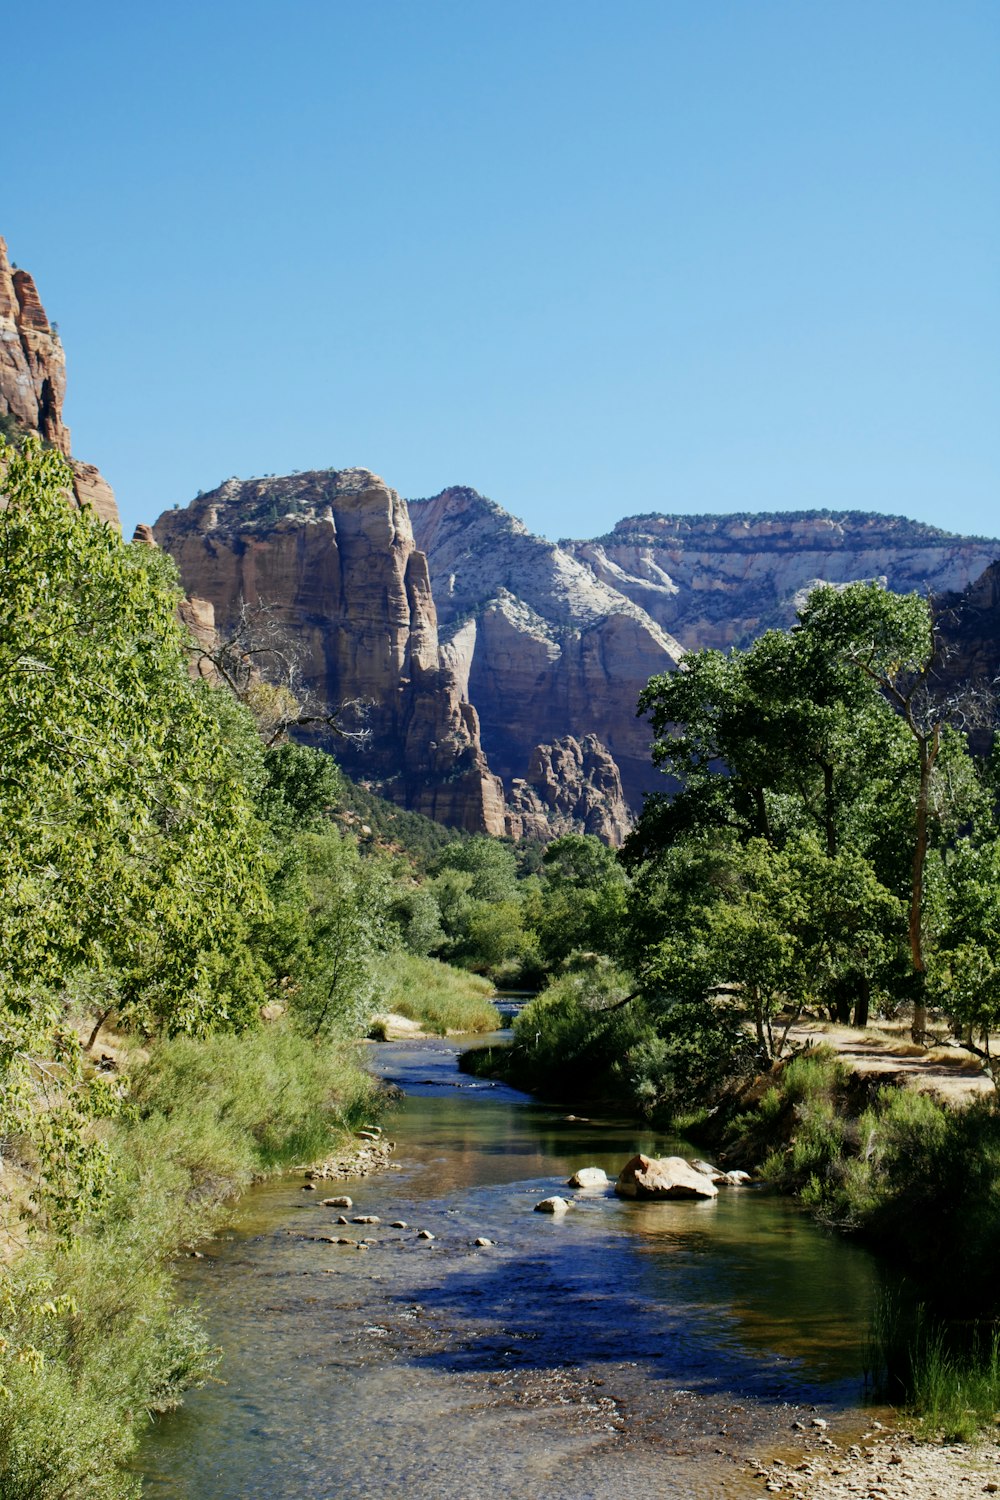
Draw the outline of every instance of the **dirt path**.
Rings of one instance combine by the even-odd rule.
[[[957,1046],[939,1045],[929,1048],[918,1047],[893,1030],[870,1027],[863,1031],[819,1021],[801,1021],[792,1026],[788,1032],[787,1050],[823,1045],[829,1045],[855,1070],[861,1073],[885,1075],[886,1079],[937,1095],[948,1102],[963,1105],[980,1096],[993,1094],[993,1085],[975,1056]]]

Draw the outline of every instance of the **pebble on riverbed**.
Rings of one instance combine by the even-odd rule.
[[[557,1215],[564,1213],[571,1207],[570,1201],[558,1196],[554,1196],[541,1201],[534,1206],[534,1211]]]
[[[353,1201],[351,1197],[344,1195],[322,1199],[322,1206],[327,1207],[349,1208],[353,1207]]]
[[[432,1241],[436,1238],[433,1233],[423,1228],[422,1230],[418,1231],[417,1238],[427,1241]]]

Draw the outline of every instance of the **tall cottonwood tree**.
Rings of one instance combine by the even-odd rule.
[[[855,1021],[865,1021],[871,986],[878,976],[914,1001],[914,1035],[925,1032],[924,871],[932,837],[956,831],[973,782],[958,721],[966,710],[957,697],[941,691],[937,675],[940,658],[930,605],[916,595],[900,597],[867,583],[840,589],[822,587],[814,591],[792,632],[769,632],[746,651],[692,653],[677,672],[652,679],[639,702],[655,728],[654,761],[676,782],[674,791],[651,799],[625,849],[630,864],[648,867],[636,890],[647,890],[662,850],[693,840],[823,853],[826,865],[810,853],[796,882],[812,901],[800,935],[814,953],[804,972],[823,978],[830,1007],[842,1015],[848,986],[857,994]],[[935,783],[936,772],[948,763],[948,795]],[[793,964],[786,973],[789,991],[798,984]],[[909,979],[897,951],[908,951]]]

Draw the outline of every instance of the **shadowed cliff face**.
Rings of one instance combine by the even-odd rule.
[[[472,490],[458,488],[409,504],[417,543],[426,553],[446,651],[480,714],[484,749],[506,783],[528,778],[536,745],[594,735],[619,769],[626,800],[635,808],[660,779],[651,767],[649,726],[635,717],[636,701],[651,675],[674,669],[683,654],[681,647],[644,610],[563,549],[530,534],[522,524]]]
[[[333,748],[349,772],[379,781],[387,795],[407,807],[471,831],[504,832],[503,791],[481,751],[476,711],[463,699],[455,673],[439,656],[436,617],[425,560],[415,546],[405,503],[376,476],[365,470],[315,472],[270,480],[230,481],[182,509],[164,513],[153,528],[156,541],[175,557],[187,594],[210,602],[222,630],[238,616],[241,606],[269,605],[294,641],[304,684],[331,706],[354,700],[368,702],[369,743],[361,747],[339,739]]]
[[[120,523],[113,491],[94,466],[70,457],[70,434],[61,417],[66,385],[65,353],[47,318],[31,275],[22,269],[12,270],[5,241],[0,237],[0,417],[10,417],[23,430],[35,433],[69,459],[74,475],[73,492],[78,503],[90,506],[100,519],[119,527]]]

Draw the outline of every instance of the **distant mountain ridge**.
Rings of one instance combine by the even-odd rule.
[[[916,590],[935,595],[962,590],[1000,555],[1000,539],[962,536],[904,518],[859,511],[800,511],[787,513],[704,515],[693,516],[648,514],[626,517],[601,539],[562,542],[559,546],[643,609],[686,648],[742,644],[768,628],[791,625],[804,592],[817,582],[842,583],[863,579],[881,579],[895,592]]]
[[[636,717],[635,704],[650,675],[678,668],[686,649],[740,642],[773,625],[788,625],[812,584],[878,577],[895,591],[962,592],[1000,555],[1000,542],[957,536],[919,523],[862,512],[703,516],[630,516],[600,540],[555,543],[534,535],[516,517],[467,486],[407,503],[368,470],[355,469],[230,482],[156,522],[156,540],[176,557],[188,593],[211,602],[220,621],[230,617],[241,599],[278,605],[301,643],[308,683],[330,699],[367,695],[374,703],[371,748],[352,765],[405,805],[467,828],[543,837],[573,827],[596,830],[612,844],[620,841],[644,794],[660,782],[650,763],[648,726]]]

